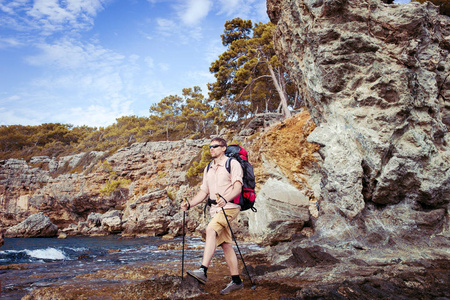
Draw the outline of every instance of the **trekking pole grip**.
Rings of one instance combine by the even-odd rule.
[[[222,196],[218,193],[216,193],[216,198],[219,199],[217,198],[221,198],[226,202],[224,203],[228,203],[228,201]]]

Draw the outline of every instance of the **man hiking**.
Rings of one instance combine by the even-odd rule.
[[[196,270],[189,271],[186,273],[195,278],[201,283],[205,284],[207,280],[207,271],[215,251],[216,247],[221,246],[224,252],[225,259],[230,271],[232,280],[221,292],[221,294],[226,294],[243,288],[243,283],[239,275],[238,264],[238,260],[232,245],[232,234],[227,222],[226,216],[230,222],[236,218],[240,210],[240,206],[230,201],[241,194],[243,171],[241,166],[238,161],[234,159],[230,161],[230,172],[227,171],[225,164],[228,158],[224,155],[228,144],[223,138],[216,137],[211,140],[209,148],[213,160],[209,168],[205,166],[202,184],[198,193],[190,202],[184,202],[181,206],[182,210],[185,211],[202,202],[209,196],[212,202],[210,210],[211,220],[206,229],[206,236],[204,252],[201,267]],[[221,197],[215,197],[218,193]]]

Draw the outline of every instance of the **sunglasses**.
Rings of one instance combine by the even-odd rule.
[[[220,145],[210,145],[209,147],[210,149],[213,148],[224,147],[226,146]]]

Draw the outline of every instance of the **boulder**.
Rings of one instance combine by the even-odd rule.
[[[249,232],[263,243],[273,244],[291,239],[293,235],[300,232],[306,222],[310,220],[309,209],[309,198],[300,191],[290,184],[270,177],[264,184],[258,192],[257,201],[258,213],[248,213],[249,221]]]
[[[15,238],[19,237],[21,238],[44,237],[55,237],[58,232],[58,227],[52,223],[49,217],[40,212],[41,213],[34,214],[29,217],[24,221],[17,225],[11,227],[6,230],[5,235],[7,237]]]
[[[121,220],[122,215],[120,211],[116,210],[111,210],[104,214],[100,217],[101,221],[101,225],[107,232],[112,233],[117,233],[121,231],[122,231],[122,218]]]
[[[97,227],[101,226],[102,221],[101,218],[102,215],[99,213],[91,212],[93,213],[90,213],[86,221],[88,225],[90,228]]]

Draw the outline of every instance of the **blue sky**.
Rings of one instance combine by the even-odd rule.
[[[210,64],[225,50],[220,39],[225,21],[238,17],[259,22],[268,22],[265,0],[0,0],[0,125],[36,125],[44,123],[60,123],[76,125],[103,126],[112,125],[119,116],[149,116],[149,106],[169,95],[181,95],[183,88],[198,86],[207,94],[206,84],[215,80],[209,69]]]
[[[12,0],[0,0],[0,125],[10,125],[14,124],[31,125],[54,122],[77,125],[106,126],[113,124],[118,117],[127,115],[148,116],[150,106],[169,95],[182,94],[182,89],[199,85],[206,94],[206,84],[215,80],[209,69],[210,64],[225,50],[220,38],[225,21],[238,17],[264,23],[269,21],[264,0],[72,0]]]

